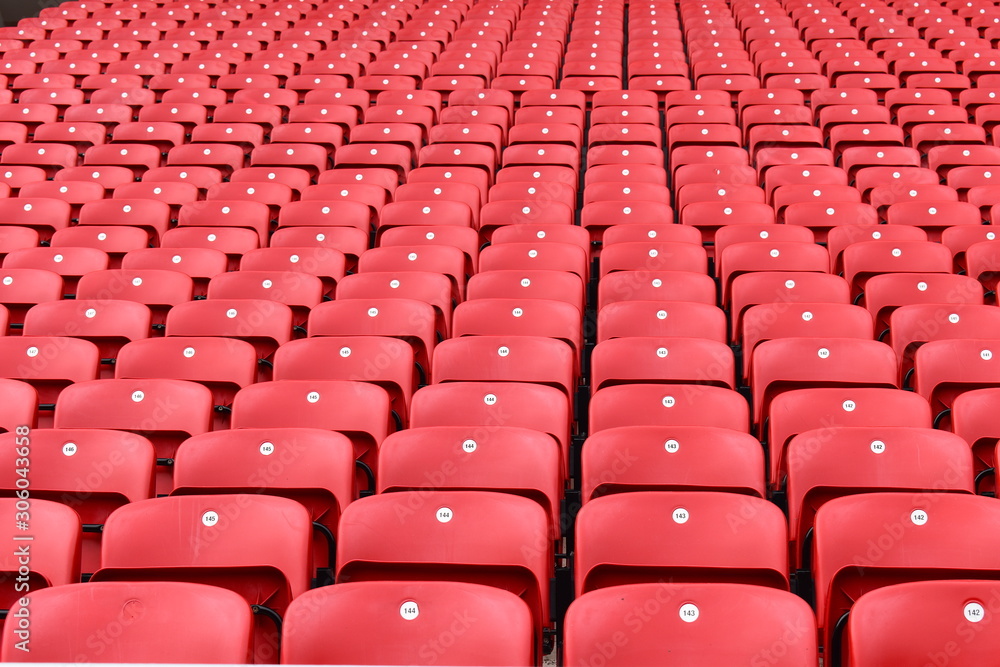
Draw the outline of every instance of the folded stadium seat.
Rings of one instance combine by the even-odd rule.
[[[171,488],[170,475],[173,455],[179,442],[192,435],[208,431],[211,425],[212,399],[210,389],[193,382],[169,379],[107,379],[75,383],[61,393],[57,404],[54,424],[56,428],[109,428],[137,433],[150,439],[156,449],[157,459],[157,491],[165,493]]]
[[[267,496],[234,494],[228,495],[160,498],[128,504],[113,512],[106,523],[102,550],[103,562],[92,581],[107,582],[151,578],[199,583],[207,581],[240,594],[252,605],[266,607],[269,620],[255,623],[254,642],[255,662],[274,661],[278,637],[272,624],[279,620],[291,600],[308,589],[311,569],[311,524],[307,510],[292,500]]]
[[[258,359],[268,361],[259,365],[259,379],[269,378],[270,361],[277,348],[291,339],[293,314],[290,307],[277,301],[253,299],[217,299],[199,300],[178,304],[169,311],[166,323],[166,336],[204,336],[238,338],[252,344],[257,352]]]
[[[321,199],[302,201],[294,201],[282,206],[277,221],[279,230],[285,228],[310,228],[313,233],[335,227],[352,227],[364,233],[366,239],[378,210],[371,208],[369,204],[362,201],[340,198],[327,200]],[[349,196],[352,192],[344,190]]]
[[[964,225],[945,228],[941,234],[941,242],[949,248],[953,255],[954,264],[953,269],[957,272],[965,272],[967,268],[965,254],[970,246],[977,243],[996,240],[999,227],[994,224],[968,226]]]
[[[202,167],[210,167],[218,170],[225,176],[231,175],[233,171],[243,168],[246,162],[243,148],[237,145],[225,143],[200,143],[180,145],[168,151],[165,166]]]
[[[599,281],[597,311],[602,310],[607,304],[636,300],[651,301],[689,301],[711,305],[716,304],[716,287],[712,278],[702,273],[666,270],[653,272],[633,270],[612,272]]]
[[[115,377],[119,379],[153,379],[157,378],[190,380],[204,385],[212,391],[217,426],[223,428],[228,425],[228,417],[236,391],[253,383],[257,376],[257,355],[252,345],[245,341],[226,338],[169,336],[165,338],[137,340],[123,346],[116,360]]]
[[[374,271],[369,273],[348,275],[338,284],[338,297],[343,300],[376,299],[403,299],[420,301],[432,306],[434,317],[434,330],[440,339],[446,338],[450,329],[452,306],[452,292],[451,281],[445,274],[423,271],[392,271],[382,272]]]
[[[82,300],[122,300],[133,301],[149,306],[152,318],[153,329],[162,329],[166,315],[170,308],[179,303],[189,301],[193,298],[194,284],[191,277],[181,271],[156,269],[111,269],[91,271],[81,278],[76,297]]]
[[[701,244],[701,234],[696,228],[669,223],[653,223],[646,224],[632,224],[614,225],[606,229],[602,239],[602,245],[612,245],[620,243],[641,242],[679,242],[697,244]]]
[[[71,223],[71,205],[63,200],[47,198],[27,198],[0,198],[0,217],[5,225],[13,225],[32,228],[37,230],[42,241],[48,241],[55,230],[68,227]]]
[[[563,166],[575,169],[580,168],[580,151],[572,147],[558,144],[550,145],[545,143],[541,144],[520,144],[508,147],[503,153],[501,166],[505,167],[518,166],[541,166],[548,165]],[[425,154],[436,148],[442,147],[446,145],[426,146],[421,152],[421,166],[434,163]],[[481,163],[468,161],[477,166]]]
[[[975,389],[961,393],[954,400],[952,412],[952,430],[967,441],[972,449],[976,476],[976,493],[993,490],[995,486],[995,476],[983,475],[983,471],[996,467],[995,450],[998,438],[992,417],[997,403],[998,389],[990,387],[981,389]]]
[[[143,174],[142,182],[151,183],[186,183],[194,185],[203,196],[211,185],[223,182],[222,171],[213,167],[197,166],[172,166],[162,167],[150,170]],[[115,183],[111,188],[131,181],[131,176],[128,180],[124,180],[120,183]],[[104,171],[112,167],[103,167]]]
[[[832,270],[837,271],[842,249],[839,245],[835,253],[833,245],[836,239],[845,239],[851,242],[864,239],[863,234],[874,235],[880,238],[884,235],[893,234],[892,230],[887,231],[882,227],[875,227],[878,217],[876,209],[869,204],[855,202],[802,201],[789,204],[783,210],[784,225],[806,227],[813,232],[818,242],[826,242],[831,256]],[[915,238],[906,237],[910,240],[926,240],[926,234],[919,230],[915,230],[921,233]],[[850,231],[836,232],[840,228],[845,228]]]
[[[853,243],[845,248],[843,255],[844,276],[852,286],[852,292],[855,296],[862,295],[865,291],[867,280],[876,275],[888,273],[950,273],[951,269],[950,251],[943,245],[926,241],[875,240]]]
[[[902,188],[894,184],[887,184],[874,187],[867,194],[867,200],[878,209],[884,220],[888,207],[898,202],[934,202],[945,201],[958,202],[958,194],[954,189],[946,185],[934,184],[915,184]]]
[[[863,203],[859,219],[862,223],[857,225],[855,221],[844,221],[848,224],[829,228],[827,235],[827,246],[831,261],[831,271],[838,274],[843,272],[843,253],[845,248],[855,243],[883,240],[888,241],[927,241],[927,235],[925,231],[919,228],[906,225],[895,225],[891,226],[874,224],[877,217],[874,208]],[[797,217],[799,211],[793,211]]]
[[[496,229],[491,240],[491,245],[501,245],[513,243],[553,243],[577,245],[590,255],[591,242],[589,235],[581,226],[542,222],[544,223],[529,223],[501,226]]]
[[[595,105],[591,117],[592,125],[629,125],[638,124],[658,127],[660,123],[656,104],[644,105],[640,104],[626,105],[609,103],[604,105]],[[621,91],[621,95],[630,93]],[[616,92],[614,91],[601,91],[605,92]]]
[[[204,495],[253,492],[284,497],[299,502],[308,510],[313,524],[313,561],[316,569],[330,568],[334,562],[338,520],[343,510],[356,496],[354,477],[354,451],[350,440],[345,435],[331,431],[311,428],[247,428],[235,430],[223,430],[192,437],[181,444],[177,451],[173,495]],[[281,457],[283,469],[281,475],[260,474],[261,466],[267,467],[272,455]]]
[[[672,660],[743,663],[766,654],[773,665],[790,667],[815,664],[817,660],[816,638],[813,632],[815,617],[808,605],[792,594],[783,591],[738,583],[661,583],[627,584],[589,592],[578,598],[569,608],[565,623],[565,662],[570,667],[586,666],[599,656],[611,667],[645,663],[669,650]],[[657,610],[647,623],[637,627],[627,622],[629,611],[637,606]],[[781,644],[782,650],[776,651],[766,638],[784,633],[793,640]],[[613,643],[613,637],[628,637],[629,641],[619,646]],[[608,646],[616,646],[611,656],[604,659],[602,651],[612,653]]]
[[[152,145],[136,143],[101,144],[87,149],[84,153],[82,166],[120,166],[129,169],[137,181],[148,170],[159,167],[161,162],[161,154],[159,149]]]
[[[220,200],[191,202],[182,206],[178,218],[178,227],[196,227],[220,229],[225,228],[248,228],[257,233],[259,247],[266,247],[271,224],[270,208],[260,201]]]
[[[837,497],[876,491],[920,491],[931,487],[937,492],[973,493],[973,465],[968,443],[954,434],[927,428],[872,426],[817,428],[792,437],[787,449],[789,522],[793,566],[809,570],[811,533],[816,511],[825,503]]]
[[[532,613],[535,636],[534,659],[540,661],[543,629],[550,626],[549,578],[553,565],[553,552],[548,534],[546,512],[534,501],[505,494],[482,491],[442,491],[420,492],[425,501],[412,505],[418,492],[403,491],[363,499],[349,506],[343,515],[338,550],[337,584],[402,578],[431,580],[448,578],[518,591]],[[387,554],[383,539],[373,540],[372,526],[392,526],[397,538],[393,556]],[[470,539],[470,534],[478,530],[470,521],[474,516],[493,516],[492,531],[481,539]],[[408,520],[399,525],[400,510],[408,516]],[[532,547],[526,550],[518,547],[526,544]]]
[[[819,202],[831,204],[850,203],[862,203],[861,194],[857,189],[849,185],[827,184],[789,184],[776,187],[772,193],[771,202],[777,213],[777,221],[784,222],[786,208],[797,203],[814,203]]]
[[[992,239],[971,244],[966,250],[967,275],[977,279],[982,285],[989,303],[993,303],[996,299],[995,294],[997,286],[997,265],[996,252],[998,245]]]
[[[121,505],[153,497],[153,475],[155,458],[152,444],[145,438],[135,434],[101,429],[36,429],[31,432],[32,455],[35,466],[32,477],[32,494],[35,499],[64,503],[75,510],[83,524],[81,536],[82,572],[93,573],[100,565],[100,541],[101,529],[109,513]],[[0,481],[0,494],[12,497],[16,496],[17,480],[15,461],[20,439],[13,432],[0,436],[0,459],[9,462],[9,476]],[[87,493],[80,493],[81,479],[87,479]],[[93,473],[98,467],[103,471],[98,476]],[[110,461],[115,461],[113,465],[105,466]]]
[[[605,388],[594,395],[590,403],[590,434],[609,428],[623,426],[648,425],[717,426],[747,433],[749,426],[749,407],[746,400],[735,391],[703,385],[619,385]]]
[[[0,396],[3,396],[4,400],[0,409],[0,433],[13,432],[19,427],[35,427],[37,423],[37,417],[38,399],[37,392],[30,384],[20,381],[0,378]]]
[[[17,193],[17,198],[38,199],[60,199],[71,204],[71,220],[79,218],[79,211],[82,204],[104,198],[106,189],[100,184],[93,181],[37,181],[22,183]]]
[[[984,335],[977,339],[954,339],[930,341],[919,347],[914,356],[913,386],[916,392],[928,400],[935,415],[935,425],[951,425],[950,412],[956,397],[966,391],[998,385],[992,362],[994,340],[987,335],[989,331],[982,331]]]
[[[412,185],[421,184],[431,184],[435,185],[452,183],[474,185],[479,193],[479,203],[476,209],[486,203],[491,176],[479,168],[468,166],[439,167],[419,167],[411,171],[407,179],[407,183]],[[571,181],[571,186],[576,187],[576,174],[571,172],[568,177],[563,177],[563,180]],[[327,172],[319,178],[321,182],[335,174],[335,172]],[[550,180],[558,180],[554,178]]]
[[[604,231],[611,226],[649,223],[662,224],[672,224],[674,217],[674,211],[667,203],[660,201],[625,201],[606,200],[590,202],[582,207],[579,224],[589,232],[592,243],[597,244],[602,242]]]
[[[587,170],[584,176],[586,185],[597,183],[630,183],[635,182],[648,183],[665,186],[667,182],[667,174],[663,166],[651,164],[603,164],[593,166]],[[684,184],[675,176],[675,186],[679,187]],[[502,174],[509,173],[502,170],[498,174],[498,183]],[[572,187],[576,187],[575,182],[569,183]],[[690,182],[699,182],[693,178]],[[735,171],[735,167],[730,168]]]
[[[722,302],[727,305],[733,303],[732,294],[735,280],[745,273],[772,272],[811,272],[826,273],[829,269],[829,257],[826,249],[821,246],[809,243],[772,241],[736,243],[729,246],[719,255],[717,270],[722,289]]]
[[[572,416],[569,400],[564,392],[552,387],[522,382],[449,382],[427,386],[414,393],[410,421],[411,428],[430,426],[484,426],[497,423],[498,416],[502,415],[504,426],[520,426],[548,433],[559,442],[562,453],[563,469],[565,473],[568,465],[569,429]]]
[[[122,270],[126,271],[155,270],[177,272],[187,275],[192,279],[192,294],[191,298],[204,297],[207,292],[208,281],[212,277],[226,271],[227,259],[222,251],[211,248],[165,248],[145,248],[128,251],[122,259]]]
[[[858,170],[855,175],[855,186],[861,191],[864,198],[869,198],[872,190],[878,186],[888,185],[901,192],[906,191],[917,185],[940,185],[940,177],[930,169],[912,166],[869,166]]]
[[[565,341],[541,336],[524,335],[510,336],[479,335],[461,337],[442,341],[435,349],[432,365],[431,383],[474,381],[499,381],[528,382],[552,386],[561,390],[571,402],[575,396],[578,372],[575,365],[574,350]],[[492,359],[491,363],[482,363]]]
[[[904,147],[906,143],[906,136],[901,128],[887,123],[840,122],[834,125],[832,120],[827,133],[830,147],[838,161],[847,149],[857,147],[874,148],[889,147]],[[848,107],[832,107],[831,110],[842,110]]]
[[[577,307],[565,301],[533,298],[481,298],[459,304],[454,311],[452,326],[452,337],[481,335],[496,336],[542,336],[564,341],[569,344],[574,353],[574,362],[578,368],[583,354],[583,327],[580,312]]]
[[[61,300],[63,293],[63,279],[56,273],[41,269],[21,268],[17,269],[0,269],[0,304],[4,305],[7,315],[7,326],[2,329],[4,336],[8,333],[17,334],[22,327],[27,310],[39,303]]]
[[[149,247],[149,233],[137,227],[121,227],[98,225],[78,226],[56,230],[49,244],[54,248],[94,248],[108,254],[108,268],[116,269],[121,266],[122,257],[130,251]]]
[[[0,571],[9,583],[4,590],[0,605],[13,619],[19,612],[21,618],[31,614],[21,589],[24,585],[33,595],[48,587],[57,587],[80,582],[80,543],[81,527],[79,514],[65,505],[42,499],[32,499],[30,519],[31,542],[23,543],[27,526],[14,523],[21,520],[17,506],[20,501],[12,497],[0,499],[0,511],[8,521],[9,528],[5,531],[4,539],[8,544],[7,553],[0,562]],[[22,569],[25,559],[30,560],[30,571],[19,574],[19,562]],[[20,624],[13,622],[5,627],[11,633]],[[15,584],[19,575],[21,586]]]
[[[473,226],[478,226],[480,208],[482,204],[482,193],[479,187],[471,183],[456,181],[452,179],[443,179],[438,182],[429,181],[417,183],[409,182],[400,186],[394,191],[393,203],[408,202],[421,202],[425,205],[440,202],[465,203],[471,211]],[[439,221],[431,224],[441,224]]]
[[[90,271],[101,270],[108,268],[109,259],[107,253],[93,248],[77,247],[63,248],[37,247],[20,249],[8,253],[4,260],[4,269],[41,269],[58,274],[63,278],[64,290],[67,294],[75,294],[79,278]]]
[[[986,498],[947,493],[924,495],[915,502],[913,492],[903,493],[873,493],[835,499],[823,505],[817,513],[813,554],[819,625],[827,655],[838,663],[843,651],[843,627],[856,597],[890,584],[936,578],[987,578],[996,571],[998,564],[991,536],[974,528],[987,525],[995,520],[993,504]],[[881,537],[885,547],[872,543]],[[873,559],[878,561],[878,567],[869,567]]]
[[[322,183],[305,188],[301,195],[303,201],[323,201],[327,206],[333,202],[340,203],[350,201],[359,202],[369,206],[372,222],[377,222],[380,211],[390,200],[391,191],[382,183],[362,182],[354,182],[352,183]]]
[[[514,270],[556,270],[574,273],[585,281],[589,278],[589,259],[587,251],[574,243],[565,243],[553,241],[535,241],[494,244],[484,248],[479,258],[479,271]]]
[[[346,274],[346,260],[343,253],[333,248],[325,247],[304,247],[282,248],[269,247],[252,250],[243,255],[240,261],[240,271],[262,272],[267,271],[285,273],[294,272],[316,277],[321,280],[324,295],[332,294],[337,282]]]
[[[598,332],[597,343],[617,338],[639,336],[696,338],[723,343],[727,342],[725,315],[721,309],[705,303],[678,301],[630,300],[607,303],[598,312],[597,322]]]
[[[699,273],[707,273],[708,265],[707,254],[704,248],[688,242],[649,241],[615,243],[604,248],[601,257],[600,275],[601,279],[616,271],[679,271]]]
[[[928,151],[927,158],[928,167],[938,173],[942,178],[946,178],[948,173],[952,168],[965,166],[988,165],[1000,165],[1000,147],[994,146],[959,145],[940,145],[932,148]]]
[[[41,167],[8,165],[0,168],[0,175],[4,177],[4,182],[9,188],[9,196],[18,194],[20,189],[24,184],[42,181],[46,178],[45,172]]]
[[[590,436],[584,446],[582,459],[583,503],[601,496],[635,491],[668,490],[706,490],[725,491],[764,497],[763,455],[759,442],[748,434],[729,429],[706,426],[652,426],[636,425],[605,429]]]
[[[447,275],[452,281],[453,298],[457,303],[462,300],[466,279],[466,255],[461,249],[448,245],[413,245],[385,246],[366,251],[359,259],[359,273],[391,271],[415,271],[441,273]]]
[[[378,243],[387,231],[412,225],[423,227],[434,225],[447,226],[476,230],[478,221],[478,211],[474,211],[467,202],[450,199],[436,199],[420,200],[399,200],[386,204],[380,211],[376,232],[376,242]],[[403,185],[400,189],[407,187]]]
[[[165,582],[108,582],[99,584],[77,584],[39,591],[32,595],[32,630],[44,649],[36,648],[32,657],[41,660],[54,660],[107,657],[110,653],[115,659],[144,661],[157,659],[190,660],[207,663],[245,662],[251,658],[253,614],[248,603],[235,593],[213,586],[191,583]],[[2,652],[10,661],[24,652],[12,627],[3,639]],[[96,644],[87,640],[107,628],[121,626],[116,635]],[[132,606],[143,608],[142,614],[123,622],[123,610]],[[174,635],[162,632],[164,627],[170,627],[187,637],[184,643],[176,643]],[[78,614],[80,608],[88,608],[88,614]],[[191,607],[196,607],[200,612],[191,613]]]
[[[518,181],[511,180],[497,183],[489,189],[488,198],[489,202],[511,201],[522,202],[527,205],[538,205],[545,206],[552,203],[558,203],[567,206],[571,209],[575,208],[577,196],[576,184],[571,185],[567,183],[556,182]]]
[[[681,576],[687,580],[702,582],[746,583],[787,590],[786,522],[779,509],[762,499],[738,494],[709,491],[635,491],[596,498],[585,504],[577,517],[575,562],[578,574],[576,585],[577,597],[590,591],[627,584],[652,583],[660,578]],[[671,521],[658,520],[659,530],[645,532],[642,539],[635,532],[654,518],[670,515]],[[668,543],[685,548],[663,548]],[[621,521],[625,515],[633,517],[633,521]],[[731,523],[734,516],[741,517],[736,524]]]
[[[546,512],[549,534],[557,543],[561,538],[560,509],[563,475],[559,444],[547,434],[528,428],[505,426],[485,432],[475,427],[463,426],[437,426],[411,429],[392,434],[384,441],[379,453],[379,493],[422,490],[426,488],[428,475],[437,476],[443,463],[451,471],[436,488],[440,490],[476,490],[501,492],[528,498],[539,504]],[[515,473],[508,463],[514,460],[522,461],[527,465]]]
[[[0,152],[0,165],[15,165],[36,166],[45,170],[46,176],[50,178],[60,169],[76,166],[78,160],[76,147],[61,143],[40,143],[10,144]]]
[[[264,203],[268,206],[271,219],[276,221],[282,207],[293,201],[294,193],[291,187],[285,184],[271,181],[259,182],[250,182],[245,181],[236,183],[230,182],[211,185],[206,194],[206,200],[237,201],[252,201]]]
[[[417,386],[417,369],[415,365],[413,349],[406,341],[391,337],[371,335],[350,335],[346,336],[323,336],[291,342],[280,347],[274,358],[276,380],[360,380],[380,386],[388,392],[394,419],[399,428],[407,423],[411,397]]]
[[[290,606],[285,617],[281,662],[299,664],[344,663],[361,664],[370,661],[401,664],[432,656],[447,661],[501,666],[533,664],[535,659],[531,608],[514,594],[489,586],[448,581],[393,582],[388,581],[364,581],[308,592]],[[434,638],[457,619],[472,619],[477,619],[445,647]],[[345,640],[334,643],[327,641],[330,624],[345,629]],[[380,638],[375,647],[369,638],[377,634]],[[386,624],[385,612],[392,614],[392,621]],[[505,627],[504,633],[496,632],[498,627]]]
[[[283,218],[279,213],[279,228],[272,234],[269,244],[270,248],[328,248],[342,252],[345,256],[345,268],[352,271],[356,269],[358,258],[369,247],[369,235],[367,231],[352,227],[300,226],[282,227]],[[362,219],[359,224],[368,228],[367,211],[362,211]],[[287,214],[292,205],[286,205],[282,210]],[[292,220],[292,216],[286,215],[283,221],[288,222]],[[342,222],[339,218],[333,222]]]
[[[378,144],[366,143],[356,143],[343,146],[335,155],[335,165],[338,169],[349,168],[382,167],[394,169],[402,182],[413,165],[410,149],[400,145],[382,143]],[[471,147],[465,151],[473,151]]]
[[[960,197],[979,208],[981,215],[984,220],[989,220],[991,217],[991,210],[996,198],[997,186],[988,184],[978,185],[959,191]],[[957,171],[969,169],[983,169],[986,174],[992,175],[992,171],[986,171],[990,167],[974,167],[972,168],[962,167],[951,170],[950,174]],[[988,182],[988,178],[983,178],[983,182]]]
[[[480,272],[470,279],[467,290],[467,300],[496,299],[539,299],[553,301],[561,301],[574,306],[582,314],[585,306],[584,281],[577,274],[563,271],[540,269],[507,269]]]
[[[15,122],[24,124],[29,128],[29,132],[42,123],[57,122],[59,117],[59,109],[54,105],[39,103],[18,104],[8,101],[0,104],[0,120],[7,122]],[[7,60],[0,66],[1,70],[11,61]]]
[[[491,147],[498,156],[503,144],[503,130],[496,125],[478,122],[468,123],[451,122],[433,126],[428,130],[427,144],[473,144]],[[376,141],[360,131],[370,127],[372,135],[380,133],[388,138],[389,133],[385,130],[400,127],[400,123],[382,124],[366,124],[352,131],[352,141]],[[410,144],[416,153],[422,145],[418,128],[414,127],[416,135]],[[575,132],[575,145],[579,147],[581,132],[573,128],[568,128]],[[554,132],[548,139],[558,142],[561,131],[558,135]],[[517,142],[511,134],[511,143],[524,143],[523,139]],[[562,128],[556,127],[552,129],[558,132]]]
[[[643,91],[620,89],[618,90],[606,90],[596,92],[591,99],[591,103],[594,110],[609,107],[629,108],[641,113],[641,108],[658,109],[659,101],[655,93],[651,91]]]
[[[813,244],[815,240],[813,232],[809,228],[770,224],[741,223],[723,226],[716,231],[714,242],[714,253],[719,257],[730,246],[741,243],[804,243]]]
[[[790,390],[812,387],[898,387],[895,355],[888,345],[870,340],[823,337],[809,338],[785,338],[768,340],[759,344],[753,351],[748,371],[754,406],[754,422],[763,433],[769,414],[770,404],[777,395]],[[837,359],[853,359],[850,367],[842,365]]]
[[[754,305],[743,312],[739,342],[743,351],[743,377],[748,378],[750,360],[757,345],[768,340],[783,338],[799,338],[832,337],[871,340],[873,336],[872,316],[864,308],[843,303],[800,303],[777,302]]]
[[[323,281],[317,276],[299,271],[263,270],[251,270],[243,268],[238,271],[220,274],[210,279],[207,293],[208,299],[268,299],[288,305],[292,309],[294,326],[299,327],[303,326],[308,318],[309,311],[323,301],[324,288]]]
[[[268,427],[313,427],[342,431],[352,439],[358,458],[373,466],[375,462],[375,448],[391,430],[390,399],[386,389],[368,383],[325,379],[321,380],[288,380],[260,383],[246,387],[237,394],[234,404],[232,422],[233,428]]]
[[[0,377],[20,380],[31,384],[37,392],[39,409],[45,413],[38,421],[43,427],[51,424],[51,418],[59,393],[67,386],[75,382],[97,379],[100,366],[100,354],[96,345],[90,341],[62,336],[6,336],[0,337],[0,348],[3,352],[0,368]]]
[[[340,126],[343,130],[348,132],[358,124],[360,111],[353,106],[346,98],[342,104],[334,98],[325,102],[321,102],[313,97],[313,101],[309,101],[311,93],[321,91],[310,91],[306,96],[306,103],[292,108],[289,112],[288,123],[331,123]],[[335,91],[330,94],[332,97],[342,93]]]
[[[732,183],[718,182],[714,180],[689,183],[677,188],[675,195],[675,204],[677,209],[682,212],[689,206],[696,203],[712,202],[741,203],[765,203],[765,192],[755,184],[747,183]]]
[[[674,338],[627,336],[600,341],[594,349],[591,361],[591,388],[592,394],[605,387],[624,384],[646,383],[665,384],[702,384],[735,389],[735,362],[732,351],[722,342],[707,339],[678,337]]]
[[[956,303],[953,298],[949,304],[919,303],[904,305],[892,311],[889,321],[889,342],[896,353],[899,364],[901,383],[906,382],[912,369],[915,350],[924,343],[937,340],[973,338],[983,338],[995,325],[992,318],[994,308],[985,305]]]
[[[76,148],[78,153],[83,153],[86,149],[98,144],[106,143],[107,130],[103,125],[96,123],[45,123],[36,127],[32,137],[33,142],[67,144]]]
[[[988,633],[979,633],[981,621],[990,618],[989,601],[995,594],[996,582],[984,580],[959,580],[955,581],[917,581],[892,585],[868,592],[859,598],[852,609],[845,631],[845,654],[851,665],[870,667],[881,664],[898,663],[926,656],[947,656],[942,648],[953,647],[953,653],[961,647],[959,664],[967,659],[972,664],[995,652],[995,638]]]
[[[668,109],[665,115],[665,125],[669,137],[672,130],[676,139],[690,142],[693,138],[697,144],[712,144],[709,138],[722,135],[729,142],[733,134],[731,127],[737,125],[737,118],[735,110],[729,105],[719,106],[707,103],[702,105],[689,105],[675,106]],[[697,137],[689,137],[692,129],[695,125],[695,131],[705,137],[706,141],[697,141]],[[716,124],[730,127],[719,127],[714,134],[706,124]]]

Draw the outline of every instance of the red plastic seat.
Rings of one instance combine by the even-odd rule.
[[[251,658],[253,615],[249,604],[235,593],[204,584],[168,582],[109,582],[96,584],[75,584],[32,592],[32,638],[40,643],[30,658],[42,661],[56,661],[82,658],[99,659],[106,651],[123,660],[147,661],[161,659],[215,663],[243,662]],[[7,627],[0,653],[8,660],[20,659],[24,651],[18,647],[19,641],[12,624]],[[88,643],[87,639],[109,627],[122,626],[117,636],[98,644]],[[125,625],[120,620],[122,609],[129,605],[140,606],[146,611]],[[174,635],[161,632],[164,627],[170,627],[187,638],[184,642],[177,642]],[[86,614],[79,613],[82,608],[89,610]]]
[[[994,635],[979,632],[980,623],[990,616],[988,601],[996,595],[996,582],[984,580],[959,580],[955,581],[924,581],[896,584],[865,593],[855,602],[845,630],[846,644],[845,653],[850,664],[859,667],[874,667],[881,664],[900,663],[926,656],[947,656],[942,647],[961,646],[962,660],[969,660],[971,664],[986,660],[996,651]]]
[[[775,506],[760,498],[712,491],[686,492],[639,491],[595,498],[583,506],[577,518],[577,539],[575,555],[577,596],[595,590],[629,584],[657,582],[661,577],[681,576],[701,582],[750,583],[786,591],[788,585],[787,572],[786,525],[783,514]],[[670,517],[661,522],[660,530],[644,533],[639,528],[649,516]],[[735,516],[741,517],[743,530],[719,529]],[[684,545],[681,549],[665,548],[665,544]]]
[[[281,660],[290,663],[361,663],[370,660],[386,663],[415,661],[419,658],[417,648],[436,638],[438,631],[464,613],[487,622],[472,624],[446,651],[462,662],[478,661],[485,665],[527,665],[534,661],[531,609],[514,594],[479,584],[442,581],[403,582],[364,581],[308,592],[290,606],[285,618]],[[346,637],[357,638],[332,644],[327,639],[330,625],[344,628]],[[376,648],[371,644],[370,637],[377,634],[380,638]],[[391,622],[386,626],[384,612],[391,612]],[[399,600],[406,600],[411,606],[400,607]]]
[[[891,584],[933,578],[992,578],[999,565],[992,536],[978,529],[995,521],[997,507],[987,499],[953,493],[931,494],[914,502],[913,492],[864,494],[831,500],[817,512],[813,555],[819,625],[827,654],[836,660],[842,653],[841,634],[833,629],[843,625],[842,617],[850,612],[853,601],[866,592]],[[865,555],[872,541],[888,534],[886,526],[892,531],[889,538],[893,542],[886,548],[877,547],[878,567],[865,567],[870,561]]]
[[[532,613],[535,635],[535,658],[540,657],[542,629],[550,626],[549,581],[552,553],[545,511],[534,501],[505,494],[476,491],[434,491],[430,493],[401,491],[367,498],[351,504],[343,515],[338,552],[337,583],[407,578],[423,572],[423,578],[442,579],[460,571],[460,580],[518,591]],[[391,556],[370,526],[395,526],[396,541]],[[491,531],[477,540],[469,537],[481,528],[464,517],[482,517],[493,516]],[[417,493],[430,499],[413,510],[409,508]],[[398,524],[399,511],[407,512],[408,521]],[[526,551],[514,547],[520,544],[531,544],[536,546]]]
[[[309,589],[312,523],[305,508],[292,500],[254,494],[247,495],[234,494],[217,496],[182,496],[149,500],[129,504],[113,512],[105,526],[102,567],[92,581],[105,582],[153,578],[179,581],[208,582],[239,594],[251,605],[263,605],[279,615],[283,614],[291,600]],[[272,655],[278,640],[277,632],[270,619],[256,626],[254,647],[256,661]],[[190,543],[192,530],[201,536],[196,550]]]

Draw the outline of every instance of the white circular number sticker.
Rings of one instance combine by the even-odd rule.
[[[965,619],[970,622],[977,623],[985,619],[985,610],[982,604],[975,601],[973,601],[966,604],[963,611]]]
[[[417,618],[419,614],[419,609],[416,602],[408,600],[401,605],[399,611],[400,615],[404,620],[411,621]]]
[[[275,447],[273,443],[268,441],[266,441],[260,444],[259,450],[262,455],[268,456],[274,453]]]
[[[447,507],[442,507],[437,510],[435,516],[438,521],[442,523],[447,523],[451,521],[453,517],[453,513],[451,509]]]
[[[674,522],[679,524],[683,524],[687,522],[689,518],[689,511],[682,507],[679,507],[674,510],[672,514],[672,518]]]
[[[679,615],[682,620],[689,623],[697,621],[699,616],[699,609],[694,603],[684,603],[679,610]]]
[[[921,526],[925,525],[928,520],[928,516],[925,510],[920,509],[916,509],[911,512],[910,517],[911,521],[914,525]]]
[[[217,512],[211,510],[206,512],[202,516],[202,522],[205,526],[212,527],[216,526],[219,520],[219,516]]]
[[[63,445],[62,449],[62,453],[66,456],[72,456],[76,454],[78,450],[77,444],[72,442],[68,442]]]

